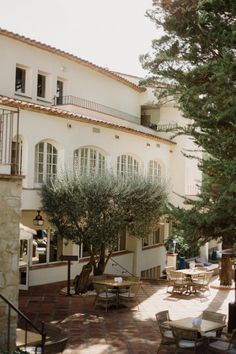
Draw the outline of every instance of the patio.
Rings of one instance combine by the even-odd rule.
[[[127,308],[114,309],[110,308],[107,313],[101,308],[94,308],[94,295],[82,295],[67,296],[61,293],[61,289],[67,286],[65,282],[61,282],[47,285],[31,287],[28,291],[20,291],[19,302],[19,309],[37,325],[41,321],[56,323],[67,330],[69,339],[66,350],[62,354],[106,354],[111,353],[128,354],[132,353],[141,354],[147,353],[151,354],[156,353],[160,342],[160,336],[157,329],[155,317],[155,313],[167,309],[170,313],[171,319],[178,319],[189,316],[198,316],[204,310],[208,310],[228,314],[228,303],[234,301],[235,290],[223,290],[212,288],[209,297],[208,292],[204,295],[188,295],[170,294],[166,292],[167,286],[155,283],[145,282],[144,281],[139,291],[139,308],[135,308],[131,310]],[[161,353],[173,353],[169,347],[167,352],[164,348]],[[216,281],[217,277],[213,277],[213,285]]]

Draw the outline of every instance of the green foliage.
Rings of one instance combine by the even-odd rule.
[[[67,173],[59,178],[44,185],[41,192],[41,196],[43,209],[47,214],[49,222],[56,228],[58,235],[66,239],[69,239],[78,244],[82,243],[88,247],[91,257],[97,256],[104,257],[104,250],[107,249],[111,253],[117,245],[119,236],[119,232],[122,228],[126,227],[129,233],[135,236],[140,237],[146,236],[158,221],[159,218],[163,213],[167,198],[164,185],[154,184],[141,177],[126,180],[109,174],[101,176],[80,176]]]
[[[199,166],[204,176],[204,181],[198,201],[185,200],[192,210],[175,209],[172,205],[170,212],[179,222],[178,228],[187,237],[200,240],[222,236],[224,241],[228,244],[233,243],[236,236],[236,190],[235,186],[236,174],[236,74],[236,2],[232,0],[179,0],[169,1],[155,0],[153,9],[147,12],[150,19],[164,28],[165,35],[158,40],[153,41],[153,54],[141,56],[141,60],[145,69],[149,70],[150,74],[143,83],[156,88],[156,95],[159,100],[176,99],[185,118],[191,118],[192,123],[178,129],[178,134],[185,134],[191,137],[199,150],[203,152],[203,158],[199,162]]]

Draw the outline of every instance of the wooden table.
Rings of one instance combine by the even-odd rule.
[[[215,331],[219,329],[222,329],[227,326],[223,323],[216,322],[203,319],[200,326],[193,325],[192,323],[193,317],[188,317],[182,319],[164,322],[167,324],[172,327],[174,327],[182,329],[192,329],[197,330],[201,333],[205,333]]]
[[[93,280],[93,283],[96,284],[104,285],[108,287],[114,288],[118,288],[118,289],[122,287],[129,287],[138,283],[135,281],[124,280],[121,282],[116,281],[113,279],[104,279],[102,280]]]

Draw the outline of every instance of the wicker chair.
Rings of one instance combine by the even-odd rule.
[[[157,323],[161,336],[161,342],[157,352],[164,346],[174,345],[175,343],[175,339],[173,335],[171,327],[167,324],[164,322],[168,321],[172,321],[170,320],[169,311],[167,310],[156,313],[155,315]]]
[[[208,311],[206,310],[202,312],[201,318],[207,320],[222,323],[224,326],[226,322],[226,315],[224,314],[217,313],[212,311]],[[220,337],[222,333],[223,329],[223,328],[212,332],[208,332],[204,334],[204,336],[209,337]]]
[[[236,354],[236,329],[234,329],[231,336],[227,341],[227,339],[217,338],[208,344],[208,353],[217,353]]]
[[[186,291],[188,291],[189,287],[189,281],[183,273],[176,271],[170,270],[169,272],[170,278],[173,283],[173,287],[172,292],[175,292],[182,293]]]
[[[117,308],[117,294],[109,291],[109,287],[108,289],[107,286],[94,283],[94,287],[96,291],[95,306],[95,307],[98,306],[104,307],[107,313],[108,308],[112,306],[116,306]]]
[[[213,275],[213,271],[209,271],[200,276],[195,280],[192,281],[192,288],[195,292],[196,291],[204,292],[208,290],[210,293],[210,289],[209,285]]]
[[[172,329],[175,340],[176,346],[176,352],[174,353],[189,354],[203,353],[206,351],[207,343],[207,339],[203,337],[201,337],[199,332],[197,330],[191,329],[182,329],[174,327]]]
[[[126,292],[124,292],[118,293],[118,301],[119,305],[123,305],[127,307],[131,307],[135,305],[139,306],[138,305],[138,299],[137,295],[141,284],[141,282],[136,282],[128,288]]]

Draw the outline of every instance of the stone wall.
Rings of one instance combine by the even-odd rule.
[[[13,303],[18,308],[19,271],[18,266],[19,233],[20,212],[22,188],[22,178],[4,175],[0,175],[0,293]],[[0,299],[0,352],[1,352],[7,349],[7,329],[8,307],[2,299]],[[17,314],[13,311],[11,311],[10,322],[10,347],[12,351],[15,344],[15,337],[17,321]]]

